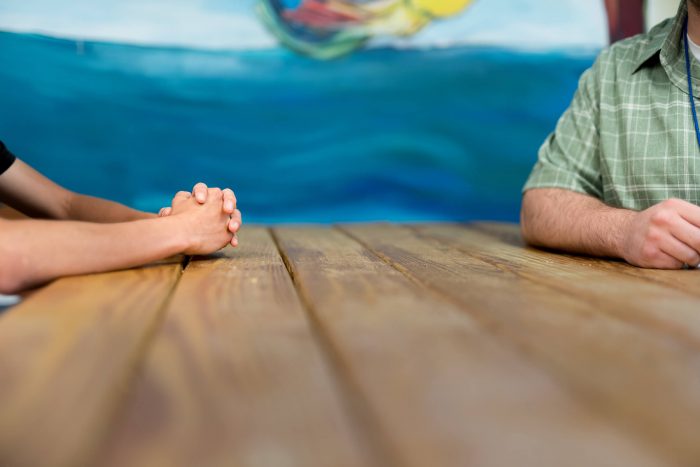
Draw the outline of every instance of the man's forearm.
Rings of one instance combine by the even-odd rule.
[[[74,222],[29,220],[25,221],[0,221],[0,292],[12,292],[45,282],[60,276],[100,272],[140,265],[182,252],[187,248],[186,239],[182,232],[182,227],[175,218],[160,218],[127,223],[101,224]]]
[[[616,257],[623,257],[623,244],[625,236],[625,230],[634,216],[634,211],[609,207],[596,198],[567,190],[546,188],[528,190],[524,195],[521,216],[521,226],[524,239],[531,244],[544,247],[599,256]]]

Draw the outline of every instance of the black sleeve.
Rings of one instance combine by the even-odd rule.
[[[2,141],[0,141],[0,175],[4,173],[8,169],[10,168],[17,158],[6,148]]]

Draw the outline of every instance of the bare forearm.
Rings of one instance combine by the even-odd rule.
[[[110,223],[125,222],[155,217],[155,215],[135,210],[114,202],[102,199],[78,194],[70,191],[56,184],[20,160],[17,160],[10,169],[0,177],[0,200],[12,206],[29,217],[46,219],[67,220],[102,223]]]
[[[579,253],[610,257],[623,257],[623,247],[626,227],[634,216],[634,211],[609,207],[597,199],[583,194],[561,189],[531,189],[524,194],[521,216],[521,226],[523,235],[526,241],[533,245]]]
[[[145,212],[136,210],[115,202],[99,198],[84,195],[74,194],[69,199],[66,210],[66,219],[79,221],[101,223],[116,223],[155,218],[155,214]]]
[[[125,223],[106,224],[54,221],[5,221],[0,224],[0,286],[5,293],[20,290],[61,276],[100,272],[140,265],[182,252],[187,247],[177,218],[162,218]]]

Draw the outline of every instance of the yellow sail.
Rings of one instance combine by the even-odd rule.
[[[462,11],[471,4],[474,0],[409,0],[410,5],[417,10],[434,18],[443,18],[455,15]]]
[[[448,18],[457,14],[472,4],[474,0],[372,0],[368,1],[348,0],[304,0],[295,8],[280,7],[279,0],[258,0],[258,12],[272,33],[284,44],[295,51],[314,58],[327,59],[342,56],[362,47],[373,37],[400,36],[404,37],[414,35],[433,21]]]

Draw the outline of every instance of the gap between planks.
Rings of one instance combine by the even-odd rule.
[[[284,465],[331,465],[329,458],[340,457],[334,465],[363,466],[387,466],[368,445],[366,427],[358,424],[343,388],[318,341],[300,297],[268,228],[250,228],[244,235],[252,235],[238,253],[230,250],[218,258],[193,263],[185,271],[164,325],[146,361],[143,380],[137,382],[134,393],[110,445],[105,446],[104,465],[192,465],[193,459],[200,465],[276,465],[285,457]],[[183,351],[193,351],[194,359],[183,363],[178,356]],[[155,399],[164,401],[153,411],[146,410]],[[204,369],[199,374],[187,371],[192,364]],[[198,340],[208,328],[208,343]],[[195,333],[188,336],[181,333],[186,328]],[[178,380],[187,373],[189,382]],[[224,348],[219,346],[225,341],[231,343]],[[150,428],[145,433],[141,428],[144,424]],[[195,390],[198,385],[208,390]]]
[[[22,359],[22,369],[13,365],[12,356],[8,355],[5,369],[15,376],[13,381],[5,381],[3,387],[4,397],[10,397],[11,413],[4,412],[0,422],[2,437],[0,441],[0,464],[11,466],[32,466],[45,464],[47,455],[51,456],[52,465],[59,467],[90,465],[90,460],[103,439],[109,434],[110,427],[122,404],[148,346],[148,342],[157,328],[160,316],[164,313],[167,299],[171,296],[182,273],[182,265],[156,265],[152,271],[125,271],[62,279],[44,289],[2,317],[3,331],[18,342],[35,339],[47,334],[52,338],[39,340]],[[128,283],[141,275],[156,281],[169,277],[168,282],[152,301],[134,305],[145,307],[144,325],[129,325],[129,308],[135,303],[119,301],[95,311],[78,292],[86,285],[104,284],[115,276]],[[76,356],[76,343],[95,338],[91,331],[103,319],[115,319],[116,327],[103,335],[107,340],[125,336],[129,342],[108,366],[113,375],[106,375],[112,385],[106,386],[104,382],[89,385],[87,375],[98,363],[100,353],[109,353],[106,342],[95,341],[97,354],[89,355],[76,361],[62,361]],[[81,390],[70,377],[82,378],[86,389],[91,393],[87,400],[77,394]],[[46,407],[49,402],[45,392],[51,386],[59,405]],[[62,319],[68,320],[68,327],[51,330],[48,326],[60,324]],[[62,306],[63,313],[59,314],[52,306]],[[78,417],[67,416],[73,411],[79,411]]]
[[[480,222],[468,225],[475,231],[497,239],[509,246],[527,249],[531,254],[546,255],[554,255],[582,266],[594,266],[612,274],[636,278],[657,286],[665,287],[695,297],[700,297],[700,282],[697,277],[700,271],[692,270],[670,270],[646,269],[633,266],[620,259],[592,257],[529,247],[522,241],[518,227],[510,224]]]
[[[309,322],[312,335],[332,377],[340,391],[340,399],[346,404],[348,416],[352,418],[353,426],[367,428],[369,433],[362,432],[365,443],[379,462],[378,466],[387,467],[397,467],[401,465],[395,453],[388,448],[389,444],[385,438],[367,401],[364,397],[356,381],[350,376],[350,372],[343,362],[332,340],[325,330],[316,313],[313,305],[302,289],[289,258],[281,246],[277,235],[273,228],[269,228],[268,230],[291,279]]]
[[[394,264],[390,263],[383,258],[372,248],[368,248],[361,242],[357,239],[337,228],[335,229],[328,229],[329,233],[331,231],[336,232],[337,238],[345,238],[348,244],[355,244],[359,249],[357,253],[358,254],[357,258],[362,258],[364,255],[363,251],[367,253],[367,259],[371,256],[373,260],[369,259],[370,263],[376,262],[385,266],[388,272],[390,270],[398,270],[396,274],[402,278],[407,284],[418,284],[419,288],[413,292],[408,294],[410,297],[420,297],[422,293],[427,292],[430,293],[424,297],[428,300],[420,300],[420,302],[425,304],[430,303],[434,305],[441,305],[437,307],[442,311],[447,311],[451,307],[442,307],[442,305],[447,305],[454,306],[453,302],[445,300],[443,294],[436,292],[430,288],[426,287],[424,283],[420,280],[418,278],[408,277],[406,273],[397,268]],[[313,243],[308,244],[309,240],[294,240],[295,237],[290,230],[283,234],[285,246],[281,249],[285,252],[287,248],[292,248],[289,253],[290,255],[298,258],[294,261],[287,260],[288,263],[292,263],[296,264],[299,260],[303,261],[305,248],[310,248],[309,257],[313,259],[314,255],[313,249],[314,249]],[[379,387],[372,383],[368,386],[365,380],[369,374],[364,371],[357,371],[362,367],[362,363],[355,362],[353,365],[353,369],[351,373],[356,373],[360,375],[364,374],[364,378],[362,382],[365,383],[362,388],[362,392],[369,391],[366,396],[368,400],[368,404],[370,407],[374,404],[375,413],[378,409],[377,403],[385,402],[391,402],[385,398],[383,399],[375,390]],[[309,265],[309,263],[302,262],[298,264],[300,269],[307,277],[301,282],[297,280],[298,287],[301,294],[306,294],[306,289],[310,289],[307,292],[315,298],[308,300],[314,303],[319,300],[317,292],[314,292],[314,287],[310,282],[316,273],[316,277],[322,277],[324,275],[318,276],[319,273],[313,272],[313,265]],[[331,316],[328,315],[330,309],[326,306],[324,311],[316,311],[316,307],[318,306],[319,310],[324,309],[323,300],[322,301],[311,306],[314,312],[317,312],[323,314],[323,320],[319,316],[318,320],[324,322],[319,325],[325,329],[329,324],[328,320],[331,319],[333,312],[331,310]],[[523,368],[527,367],[528,371],[541,371],[542,374],[547,376],[548,378],[552,376],[550,371],[542,371],[541,365],[534,365],[525,359]],[[343,334],[342,327],[342,323],[338,329],[337,326],[332,330],[333,338],[327,337],[331,342],[335,342],[336,338]],[[602,426],[608,426],[611,430],[618,431],[620,427],[617,425],[610,425],[609,421],[607,417],[603,417],[600,421]],[[347,360],[349,363],[352,359],[352,349],[344,348],[344,355],[341,357],[336,357],[342,360]],[[562,388],[560,383],[559,378],[552,378],[556,383],[556,388],[564,394],[577,394],[571,391],[569,387],[565,386],[568,391],[561,391]],[[512,346],[506,346],[500,339],[491,339],[497,346],[510,352],[512,351]],[[397,419],[394,415],[398,415],[398,412],[394,412],[391,417],[391,420],[381,420],[384,424],[389,423],[389,425],[402,419],[400,415]],[[404,455],[404,460],[408,461],[408,465],[415,465],[416,459],[408,460]],[[464,306],[454,307],[460,311],[462,315],[467,316],[464,312]],[[396,284],[395,276],[391,275],[387,280],[391,279],[391,284]],[[325,289],[318,289],[318,283],[316,286],[316,290],[321,293],[321,297],[325,292],[321,291]],[[401,410],[403,411],[407,410],[409,411],[413,410],[413,407],[408,406]],[[341,347],[346,345],[350,342],[343,338],[343,341]],[[409,451],[414,454],[417,453],[416,448],[410,448]],[[424,448],[427,445],[422,442],[418,444]],[[398,407],[394,404],[390,403],[390,406],[393,406],[395,410]],[[334,268],[333,261],[331,261],[330,269]],[[484,337],[489,336],[490,332],[486,333],[483,333]],[[579,398],[572,398],[573,401],[579,402]],[[315,233],[311,230],[307,229],[307,233]],[[478,328],[483,328],[483,323],[479,324]],[[292,270],[292,275],[297,276],[294,270]],[[639,443],[639,439],[635,438],[635,443]],[[302,246],[306,242],[309,246],[307,247]],[[379,410],[382,412],[386,415],[386,410]],[[300,252],[296,252],[296,248],[300,248]],[[436,316],[443,316],[446,316],[441,313]],[[487,328],[487,331],[491,331],[493,328]],[[425,435],[424,428],[420,428],[419,431],[423,430]],[[403,447],[409,448],[410,444]],[[304,234],[304,230],[301,230],[301,234]],[[402,431],[403,435],[405,435],[406,431]],[[441,442],[448,442],[449,445],[449,441],[444,440]],[[286,232],[283,228],[281,233]],[[374,367],[376,370],[377,366],[375,363]],[[339,258],[336,256],[336,263]],[[399,428],[395,424],[394,428]],[[464,454],[464,450],[462,448],[462,454]],[[414,396],[420,393],[419,389],[419,393],[415,393]],[[555,406],[560,408],[561,407],[555,404]],[[341,268],[339,271],[343,270],[342,265]],[[378,291],[382,289],[374,289]],[[360,364],[359,368],[356,364]],[[390,282],[386,282],[385,285],[389,283]],[[414,321],[412,324],[416,324]],[[389,367],[387,370],[391,370]],[[508,428],[507,426],[502,428]],[[428,442],[429,445],[432,442]],[[396,439],[394,439],[395,443]],[[493,454],[492,450],[491,454]]]
[[[604,386],[581,384],[584,380],[571,381],[571,374],[569,374],[560,367],[552,366],[553,361],[549,361],[542,356],[541,349],[537,349],[537,345],[533,346],[533,340],[526,337],[517,337],[502,330],[504,322],[500,321],[503,318],[492,318],[488,317],[481,312],[476,312],[466,305],[463,299],[457,295],[449,294],[436,285],[427,281],[421,285],[425,286],[441,297],[446,299],[455,304],[477,319],[482,326],[492,334],[497,336],[501,341],[505,340],[507,344],[514,346],[523,351],[541,367],[550,373],[558,380],[585,400],[587,404],[610,420],[610,415],[600,408],[611,408],[609,403],[611,397],[619,402],[621,396],[624,398],[624,395],[614,395],[605,392]],[[407,232],[410,231],[418,238],[422,238],[427,241],[432,241],[433,245],[438,244],[442,245],[454,251],[456,250],[466,258],[471,257],[474,261],[486,263],[495,270],[502,270],[520,276],[526,281],[541,287],[545,285],[528,274],[520,274],[516,265],[506,269],[508,262],[505,258],[501,261],[500,257],[498,264],[487,260],[488,253],[478,254],[474,255],[438,236],[432,235],[430,229],[425,230],[431,233],[424,236],[422,231],[407,227],[403,227]],[[367,243],[343,227],[339,227],[339,229],[377,255],[384,261],[403,274],[409,276],[413,276],[413,280],[418,280],[418,275],[409,267],[398,263],[392,258],[393,254],[387,256],[381,251],[382,247],[378,251],[374,246]],[[683,453],[679,459],[688,459],[687,455],[693,458],[698,452],[688,444],[682,444],[689,439],[674,440],[667,435],[665,435],[663,440],[666,445],[661,451],[668,452],[673,450],[673,445],[684,448]],[[630,413],[625,414],[623,408],[621,412],[617,412],[614,420],[618,426],[635,431],[635,427],[630,427],[629,422]],[[602,313],[606,319],[618,321],[627,325],[640,326],[640,323],[630,322],[614,315],[610,315],[606,313]],[[672,419],[656,414],[657,421],[662,421],[666,424]],[[634,378],[639,379],[639,373],[635,374],[635,370],[631,370],[627,373]],[[649,342],[656,346],[655,349],[660,350],[665,348],[658,343]],[[649,327],[641,326],[642,332],[650,332]],[[550,288],[554,292],[561,294],[561,288]],[[469,229],[463,225],[455,227],[465,228],[465,234],[469,232]],[[618,417],[623,414],[623,423],[621,426]],[[386,233],[393,227],[385,226]],[[650,396],[655,393],[647,391],[645,394]],[[643,437],[649,439],[646,435],[650,433],[643,433]],[[394,226],[397,230],[394,232],[400,232],[399,228]],[[352,226],[347,229],[353,230]],[[659,387],[664,387],[662,383]],[[647,416],[651,413],[647,411]],[[652,420],[655,415],[651,415]],[[641,430],[641,434],[646,430]],[[671,450],[668,449],[670,443]],[[602,394],[603,399],[599,398]],[[601,394],[600,390],[604,390]]]
[[[527,281],[540,285],[558,293],[567,294],[600,306],[617,305],[612,313],[606,313],[610,318],[647,330],[652,329],[656,332],[661,332],[673,339],[700,351],[700,325],[689,318],[694,318],[697,305],[696,301],[700,292],[700,282],[696,279],[700,271],[655,270],[641,269],[609,259],[594,258],[529,248],[514,241],[516,234],[508,231],[507,225],[482,224],[474,229],[472,225],[442,224],[441,228],[455,227],[502,242],[505,249],[518,249],[520,258],[507,254],[495,258],[493,252],[471,250],[433,232],[425,231],[425,226],[405,226],[415,235],[428,241],[434,241],[455,249],[467,257],[490,264],[494,268],[510,272]],[[582,288],[580,283],[562,283],[563,274],[584,275],[587,283],[600,285],[604,275],[620,280],[622,285],[629,286],[632,280],[640,280],[648,284],[649,289],[657,289],[651,293],[646,289],[638,290],[642,295],[647,293],[648,304],[637,296],[629,295],[623,300],[616,296],[611,298],[609,293]],[[518,267],[518,261],[547,262],[541,273],[533,274],[531,269]],[[674,305],[675,314],[657,311],[665,308],[670,303]],[[671,302],[658,303],[658,298],[663,295]],[[651,302],[659,308],[650,307]]]
[[[576,388],[572,388],[567,381],[561,381],[560,376],[553,372],[534,357],[527,346],[504,337],[502,333],[499,333],[497,328],[481,319],[478,315],[474,315],[464,304],[462,301],[444,293],[443,291],[427,282],[423,281],[408,270],[381,253],[348,230],[342,225],[335,225],[333,228],[355,241],[382,261],[400,273],[410,281],[420,287],[428,291],[440,300],[448,302],[452,304],[470,316],[474,317],[476,323],[486,332],[494,336],[502,345],[513,348],[527,357],[530,363],[546,372],[561,382],[563,386],[577,398],[581,398],[582,394]],[[584,399],[587,405],[591,406],[591,399],[584,393]],[[604,415],[604,411],[596,410],[598,412]],[[491,263],[487,263],[494,267],[499,267]],[[411,228],[407,226],[402,226],[405,228]],[[432,239],[438,242],[439,239]]]
[[[141,343],[137,346],[132,363],[126,370],[123,384],[117,391],[118,395],[113,408],[108,415],[101,436],[96,436],[92,446],[83,458],[85,462],[75,464],[87,467],[94,465],[94,458],[113,431],[120,418],[120,409],[124,408],[128,401],[129,390],[133,387],[134,383],[142,370],[144,362],[148,355],[154,339],[165,320],[169,306],[181,281],[185,271],[191,260],[191,256],[183,256],[176,278],[168,293],[155,314],[153,322],[147,329]]]

